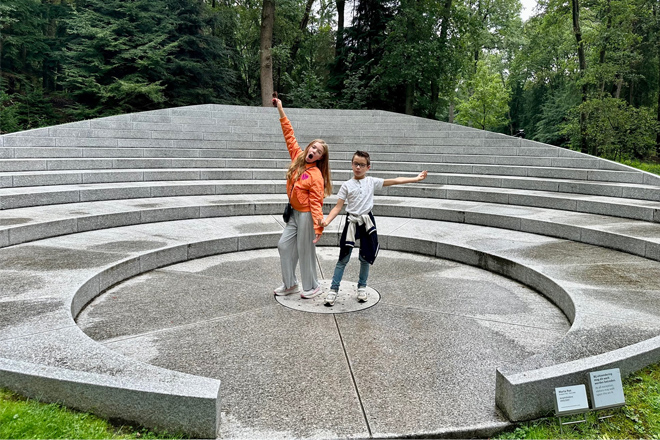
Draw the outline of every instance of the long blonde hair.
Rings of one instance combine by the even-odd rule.
[[[324,196],[328,196],[332,195],[332,187],[331,172],[329,162],[329,151],[327,143],[321,139],[315,139],[308,144],[303,153],[298,155],[292,162],[287,172],[286,179],[295,182],[306,169],[306,158],[310,147],[317,142],[323,146],[324,150],[324,154],[316,163],[323,177],[324,183]]]

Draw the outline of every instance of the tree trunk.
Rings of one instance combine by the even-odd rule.
[[[439,103],[439,83],[437,78],[433,78],[431,81],[431,93],[430,106],[429,111],[426,118],[433,119],[437,119],[437,110]]]
[[[432,105],[433,119],[436,119],[440,89],[440,82],[441,80],[445,85],[448,77],[446,63],[440,63],[436,78],[432,80],[431,88],[432,98]],[[449,21],[451,14],[452,0],[445,0],[443,11],[441,16],[440,29],[440,38],[439,43],[441,46],[442,53],[449,53],[447,42],[447,37],[449,25]],[[453,107],[451,102],[449,116],[450,122],[453,122]]]
[[[607,31],[606,34],[605,39],[601,48],[599,56],[599,63],[601,66],[605,63],[606,53],[606,49],[609,42],[609,34],[611,27],[612,20],[611,5],[611,0],[607,0],[607,9],[606,7],[607,21],[606,27]],[[603,94],[605,89],[605,79],[603,79],[601,85],[601,94]],[[620,91],[620,87],[617,91],[617,99]]]
[[[45,92],[50,92],[55,90],[55,73],[57,69],[57,62],[53,60],[49,50],[48,53],[43,55],[42,62],[42,87]],[[47,40],[52,41],[56,40],[57,36],[57,20],[51,17],[51,9],[52,5],[48,4],[44,6],[44,14],[45,12],[44,21],[45,25],[43,32]]]
[[[454,104],[453,97],[450,101],[449,109],[448,113],[448,122],[450,123],[454,123]]]
[[[615,98],[619,100],[620,96],[623,84],[623,78],[621,78],[619,77],[617,81],[615,93]]]
[[[295,58],[301,44],[301,38],[302,34],[306,28],[309,20],[309,16],[314,2],[314,0],[307,0],[305,11],[304,15],[301,21],[299,28],[301,32],[296,39],[292,49],[291,60],[295,61]]]
[[[274,0],[263,0],[262,16],[260,38],[260,71],[261,89],[262,107],[272,106],[273,82],[273,73],[272,52],[271,54],[274,22],[275,6]]]
[[[445,0],[443,11],[441,18],[440,33],[440,40],[443,45],[447,39],[448,27],[449,27],[448,23],[450,16],[451,12],[452,0]]]
[[[657,121],[660,126],[660,62],[658,64],[658,100]],[[656,152],[660,157],[660,129],[656,134]],[[657,48],[658,60],[660,61],[660,38],[656,43]],[[658,20],[657,15],[655,20]]]
[[[658,64],[658,94],[657,121],[660,126],[660,37],[656,34],[656,44]],[[660,27],[660,3],[656,1],[653,6],[653,13],[655,20],[655,25],[656,33]],[[656,134],[656,155],[660,156],[660,130],[659,128]],[[631,90],[630,95],[632,104],[632,83],[631,86]]]
[[[405,108],[405,114],[410,115],[414,114],[413,113],[414,92],[415,86],[413,82],[407,82],[406,85]]]
[[[580,73],[581,78],[584,79],[586,68],[586,60],[579,19],[580,6],[579,5],[579,0],[571,0],[572,10],[573,31],[575,36],[578,48],[578,54]],[[580,148],[583,153],[589,153],[586,141],[586,115],[583,110],[580,115]],[[587,84],[582,84],[582,103],[585,103],[587,99]]]
[[[340,53],[344,46],[344,22],[345,0],[336,0],[336,5],[338,17],[337,20],[337,33],[335,51],[336,49],[336,55]]]

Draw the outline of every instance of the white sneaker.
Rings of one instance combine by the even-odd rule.
[[[333,306],[337,297],[338,293],[338,292],[334,290],[330,290],[330,291],[326,297],[325,300],[325,305],[328,306]]]
[[[287,288],[283,285],[275,289],[274,290],[274,294],[277,296],[285,296],[290,294],[299,292],[300,289],[298,284],[295,285],[289,288]]]
[[[366,287],[359,287],[357,290],[357,300],[361,302],[365,302],[366,301],[368,296],[367,294]]]
[[[309,290],[303,291],[302,295],[301,293],[301,298],[305,299],[309,299],[315,297],[321,293],[322,293],[322,290],[320,285],[319,284],[316,288]]]

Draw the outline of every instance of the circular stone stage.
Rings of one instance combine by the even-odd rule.
[[[369,301],[360,304],[354,294],[359,266],[356,250],[345,272],[341,295],[333,308],[322,305],[325,294],[311,300],[302,300],[298,294],[276,299],[271,290],[282,283],[276,248],[206,257],[148,272],[112,287],[88,305],[78,318],[78,324],[88,335],[112,350],[156,366],[221,380],[221,438],[315,438],[449,436],[454,437],[487,436],[509,425],[495,406],[495,368],[533,355],[559,340],[570,327],[566,317],[540,294],[512,280],[472,267],[447,260],[382,250],[369,275]],[[338,248],[318,248],[320,279],[330,280],[338,254]]]

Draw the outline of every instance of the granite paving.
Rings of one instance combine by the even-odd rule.
[[[76,320],[83,331],[110,349],[143,362],[187,373],[215,378],[227,385],[222,394],[222,438],[260,437],[343,438],[444,435],[486,435],[509,424],[494,405],[495,377],[493,373],[495,366],[537,353],[560,340],[570,327],[562,312],[537,292],[514,281],[477,268],[439,258],[383,250],[372,268],[370,286],[381,294],[381,302],[366,310],[326,315],[289,310],[278,303],[271,294],[279,279],[279,259],[276,249],[228,254],[186,262],[148,272],[115,286],[93,301]],[[337,247],[318,248],[320,271],[329,277],[337,257]],[[358,264],[349,264],[344,278],[347,283],[356,278]],[[347,300],[357,302],[354,291]]]

